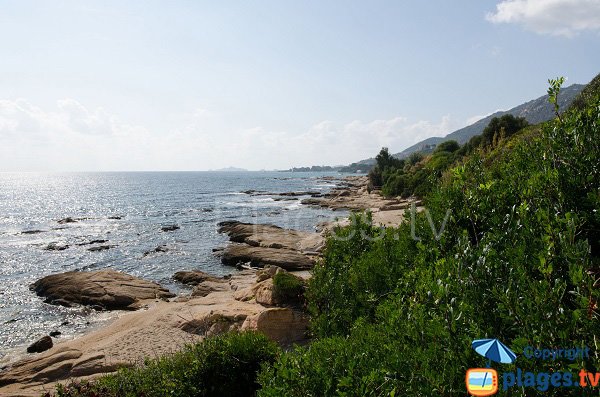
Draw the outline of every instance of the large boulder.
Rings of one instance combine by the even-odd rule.
[[[303,341],[307,339],[308,319],[306,315],[301,312],[286,308],[269,308],[255,315],[247,317],[242,325],[241,330],[252,330],[260,332],[264,334],[271,339],[283,345],[287,345]]]
[[[99,309],[110,310],[123,309],[127,310],[136,309],[135,304],[143,300],[152,299],[166,299],[176,296],[156,283],[138,278],[118,271],[108,269],[94,272],[69,272],[47,276],[33,283],[30,287],[38,295],[46,298],[46,303],[68,306],[74,304],[84,305]]]
[[[28,353],[40,353],[50,349],[53,347],[53,342],[51,337],[49,336],[44,336],[28,347],[27,350]]]

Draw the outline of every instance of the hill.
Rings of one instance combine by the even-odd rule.
[[[465,143],[472,137],[481,134],[485,128],[494,117],[499,117],[508,114],[518,117],[523,117],[531,124],[536,124],[550,120],[554,117],[553,109],[552,105],[548,102],[548,94],[520,105],[506,111],[499,111],[481,119],[470,125],[455,131],[443,137],[432,137],[424,140],[394,155],[399,158],[406,158],[412,153],[417,151],[430,152],[440,143],[445,141],[454,140],[461,144]],[[580,92],[584,89],[585,85],[578,84],[574,84],[561,90],[559,97],[559,105],[561,109],[567,109]]]

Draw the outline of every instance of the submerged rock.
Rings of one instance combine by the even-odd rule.
[[[77,221],[77,220],[71,217],[68,217],[61,219],[57,221],[57,223],[62,224],[72,223],[76,223]]]
[[[129,310],[136,309],[135,304],[142,300],[151,299],[164,299],[174,297],[172,293],[158,284],[153,282],[137,278],[133,276],[113,270],[108,269],[94,272],[69,272],[47,276],[35,282],[29,287],[39,296],[46,298],[45,303],[65,305],[79,304],[106,310]]]
[[[40,339],[34,343],[30,345],[27,349],[28,354],[29,353],[40,353],[50,349],[53,347],[53,342],[51,337],[49,336],[45,336]]]
[[[93,252],[95,252],[107,250],[116,247],[113,245],[102,245],[100,246],[92,247],[88,248],[88,251]]]
[[[87,242],[79,243],[76,245],[81,246],[87,245],[100,244],[106,243],[110,240],[104,239],[94,239],[96,240],[91,240]]]
[[[65,250],[69,248],[69,245],[65,244],[62,245],[54,242],[50,243],[44,248],[44,250],[55,251],[61,251]]]
[[[143,254],[143,258],[144,257],[157,253],[164,253],[169,251],[169,249],[165,244],[158,246],[155,248],[151,250],[147,251]]]

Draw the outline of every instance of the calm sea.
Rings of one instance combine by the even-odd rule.
[[[198,269],[219,275],[231,273],[234,269],[222,265],[212,253],[212,248],[227,244],[227,237],[217,234],[217,222],[232,219],[250,222],[271,223],[284,227],[313,231],[316,224],[342,214],[300,205],[300,198],[286,201],[275,201],[276,196],[263,195],[253,196],[241,192],[251,189],[265,192],[312,191],[328,191],[335,183],[319,178],[338,174],[257,172],[159,172],[153,173],[78,173],[58,174],[0,173],[0,364],[9,360],[23,346],[56,329],[65,337],[76,335],[107,320],[110,314],[92,312],[82,308],[64,308],[46,304],[28,289],[31,283],[46,275],[74,270],[92,270],[112,268],[155,281],[177,293],[184,293],[184,287],[173,282],[171,276],[178,270]],[[176,224],[180,229],[165,233],[161,227]],[[108,244],[110,249],[92,252],[88,248]],[[79,219],[74,223],[58,224],[59,220],[68,217]],[[143,255],[159,246],[166,246],[167,251]],[[46,250],[52,245],[69,247],[63,250]],[[108,240],[104,243],[86,244],[95,240]]]

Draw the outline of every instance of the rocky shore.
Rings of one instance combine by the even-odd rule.
[[[214,249],[223,264],[243,269],[225,277],[218,277],[195,270],[184,270],[173,275],[174,280],[194,288],[188,296],[176,296],[158,284],[112,270],[103,270],[92,272],[71,272],[47,276],[32,284],[31,289],[48,303],[65,306],[82,305],[95,310],[120,310],[118,317],[107,326],[75,339],[53,344],[50,336],[45,337],[41,351],[0,371],[0,396],[36,396],[53,389],[55,383],[73,378],[85,379],[114,371],[120,367],[141,364],[145,357],[155,357],[177,351],[185,345],[209,336],[233,330],[258,330],[283,345],[305,342],[308,318],[296,304],[278,295],[272,278],[277,274],[289,272],[300,279],[310,277],[307,271],[314,266],[325,243],[325,236],[335,224],[320,225],[318,233],[284,229],[277,226],[227,221],[219,223],[219,232],[227,235],[231,242],[223,249]],[[306,205],[333,209],[370,210],[373,214],[374,223],[392,227],[402,221],[404,212],[411,204],[407,201],[385,199],[377,192],[367,192],[366,177],[346,177],[339,187],[324,195],[313,192],[299,192],[279,193],[280,197],[296,197],[309,196],[301,202]],[[249,190],[246,194],[264,194]]]

